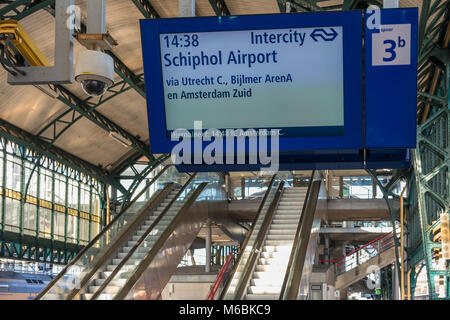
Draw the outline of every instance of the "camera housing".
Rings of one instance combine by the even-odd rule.
[[[75,71],[75,80],[81,83],[83,90],[87,95],[96,97],[104,95],[108,89],[114,84],[114,62],[111,56],[100,51],[90,50],[83,50],[78,56]]]

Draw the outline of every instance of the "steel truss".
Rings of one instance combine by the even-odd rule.
[[[438,299],[435,283],[435,277],[441,277],[445,281],[447,290],[446,299],[450,299],[449,290],[449,266],[443,269],[435,266],[442,244],[433,241],[433,230],[439,223],[439,213],[444,212],[449,212],[450,200],[450,175],[449,171],[450,157],[449,139],[450,135],[450,115],[448,99],[450,66],[450,59],[446,65],[447,72],[442,71],[442,85],[436,98],[446,97],[446,103],[442,104],[432,102],[433,110],[429,119],[419,126],[417,146],[414,156],[415,182],[412,196],[414,200],[410,228],[421,233],[421,237],[412,235],[411,260],[411,268],[424,259],[428,278],[429,299]]]
[[[18,239],[17,234],[13,233],[5,232],[3,236],[0,240],[0,257],[21,260],[40,262],[44,262],[54,264],[66,264],[70,262],[83,247],[75,244],[65,244],[64,242],[56,241],[51,242],[51,241],[44,239],[37,239],[33,237],[26,236]]]
[[[418,127],[417,148],[413,154],[414,170],[414,176],[410,184],[410,193],[408,223],[409,244],[408,253],[408,261],[411,272],[411,295],[413,299],[418,274],[425,267],[428,280],[429,299],[450,299],[449,264],[437,266],[441,248],[440,242],[433,242],[432,230],[439,224],[439,213],[448,212],[450,204],[450,189],[449,156],[450,152],[449,141],[450,133],[449,106],[450,58],[448,50],[450,40],[449,7],[449,1],[436,1],[424,0],[422,8],[422,14],[420,18],[419,37],[420,52],[419,57],[418,96]],[[437,291],[436,282],[446,286],[445,298],[440,298]]]
[[[64,103],[70,108],[79,113],[101,128],[109,132],[113,132],[122,136],[128,141],[130,141],[130,146],[143,155],[147,157],[150,161],[154,160],[152,155],[150,154],[148,146],[143,142],[95,110],[89,107],[84,101],[62,86],[58,85],[53,87],[58,99]],[[4,3],[8,5],[4,8],[0,9],[0,20],[5,19],[10,19],[19,20],[24,18],[41,9],[45,9],[54,15],[54,1],[47,1],[29,0],[27,1],[0,1],[0,4]],[[143,75],[135,75],[112,51],[106,52],[111,55],[114,61],[115,72],[123,79],[120,83],[126,82],[132,88],[144,98],[146,97]],[[77,32],[84,32],[87,26],[81,22],[81,29]],[[128,90],[123,90],[117,93],[119,94]],[[105,101],[101,100],[97,107]]]
[[[52,145],[56,142],[58,138],[80,119],[87,118],[101,128],[111,133],[119,134],[128,140],[139,156],[144,155],[149,161],[149,170],[152,170],[160,161],[156,159],[149,151],[149,146],[141,141],[113,122],[95,110],[98,108],[98,107],[122,93],[133,89],[145,98],[145,91],[144,74],[136,75],[116,56],[111,52],[107,51],[114,59],[115,72],[123,79],[109,89],[105,96],[96,99],[90,98],[83,100],[78,97],[62,86],[49,86],[54,92],[58,99],[64,103],[70,108],[47,125],[38,133],[38,137]],[[54,15],[53,5],[55,1],[28,1],[0,1],[0,4],[8,4],[4,8],[0,9],[0,19],[12,19],[19,20],[43,8]],[[149,2],[144,0],[133,1],[145,17],[152,18],[159,17],[155,9],[151,6]],[[114,180],[114,183],[108,183],[123,193],[127,199],[131,197],[137,187],[142,180],[141,174],[136,176],[137,181],[133,183],[129,191],[124,189],[122,185],[118,184],[118,180]],[[81,30],[78,32],[84,32],[86,29],[85,23],[81,23]]]
[[[210,4],[214,11],[217,16],[227,16],[231,14],[229,9],[226,4],[224,0],[209,0]]]

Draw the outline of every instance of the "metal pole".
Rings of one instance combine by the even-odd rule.
[[[212,236],[211,221],[208,217],[207,224],[207,229],[205,242],[206,252],[205,272],[207,273],[211,272],[211,250]]]
[[[403,198],[408,185],[408,181],[406,179],[406,183],[405,186],[402,191],[400,197],[400,214],[401,234],[400,233],[401,241],[401,250],[400,254],[401,264],[401,277],[400,281],[401,289],[401,300],[405,300],[405,282],[404,275],[405,271],[404,266],[404,252],[405,248],[404,243],[404,203]]]
[[[195,10],[196,4],[195,0],[179,0],[179,17],[195,17]]]
[[[102,34],[106,33],[106,20],[105,16],[106,10],[106,0],[88,0],[87,7],[87,34]]]
[[[326,264],[328,265],[330,264],[329,259],[330,261],[330,240],[328,235],[325,235],[324,239],[325,241],[324,247],[325,246],[324,250],[325,256],[325,260],[327,260]]]

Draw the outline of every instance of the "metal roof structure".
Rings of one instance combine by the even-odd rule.
[[[140,155],[148,156],[148,147],[149,141],[144,87],[143,82],[143,69],[139,25],[139,19],[158,16],[164,18],[176,17],[178,13],[178,1],[174,0],[131,1],[116,0],[107,2],[107,29],[119,44],[114,50],[113,54],[116,61],[116,84],[101,100],[89,99],[76,83],[56,90],[55,98],[48,95],[31,86],[15,86],[2,85],[0,91],[0,109],[1,119],[95,166],[100,166],[109,172],[114,170],[126,159]],[[17,18],[49,60],[53,62],[54,40],[54,18],[52,14],[52,1],[0,1],[0,19]],[[266,0],[257,1],[241,0],[212,1],[206,0],[196,0],[196,15],[201,16],[211,16],[221,12],[220,8],[225,8],[222,12],[236,15],[249,14],[278,13],[286,1]],[[298,0],[293,2],[293,8],[302,11],[331,9],[340,10],[343,5],[351,9],[363,1],[348,1],[338,0],[328,1]],[[110,137],[111,131],[118,132],[133,143],[133,147],[126,147]],[[402,7],[416,6],[420,8],[427,2],[432,6],[441,1],[424,1],[400,0]],[[0,73],[0,83],[6,83],[6,72],[2,69]],[[428,68],[422,83],[427,83],[432,71]],[[81,44],[75,43],[75,56],[82,48]],[[76,5],[85,8],[86,1],[75,1]],[[84,11],[81,16],[86,16]]]

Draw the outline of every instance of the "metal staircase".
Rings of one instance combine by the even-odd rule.
[[[377,238],[342,257],[335,260],[322,260],[321,263],[332,263],[334,266],[335,276],[336,274],[335,286],[336,290],[342,290],[364,278],[377,268],[381,269],[395,262],[395,256],[394,237],[392,233],[387,233]]]
[[[273,177],[259,208],[250,230],[242,246],[243,249],[220,296],[220,300],[294,300],[299,299],[300,290],[305,286],[303,280],[309,279],[310,273],[304,267],[314,249],[310,248],[310,244],[315,243],[317,239],[310,242],[313,224],[320,217],[320,211],[316,210],[319,199],[320,188],[322,179],[320,173],[313,171],[308,187],[289,187],[288,182],[281,178]]]
[[[187,174],[165,168],[141,191],[139,195],[103,229],[101,233],[90,242],[35,299],[40,300],[151,300],[159,298],[162,291],[197,235],[207,218],[207,208],[199,202],[206,201],[206,195],[212,192],[208,186],[217,191],[211,176],[200,174]],[[156,190],[149,200],[142,202],[136,201],[154,184]],[[217,192],[214,199],[223,201],[225,192]]]
[[[284,191],[277,209],[275,213],[266,238],[264,243],[262,252],[252,276],[249,288],[245,298],[247,300],[277,300],[280,295],[295,236],[300,219],[307,191],[307,188],[287,188]]]
[[[113,280],[98,298],[100,300],[111,300],[114,296],[126,282],[127,278],[132,274],[132,270],[139,265],[140,261],[144,258],[146,254],[153,245],[162,231],[167,228],[170,222],[175,216],[181,208],[184,202],[179,200],[175,202],[158,225],[160,229],[151,236],[149,242],[145,242],[137,250],[133,257],[124,262],[125,260],[141,238],[152,226],[157,218],[174,199],[180,190],[180,187],[175,187],[168,195],[156,208],[149,213],[146,219],[142,222],[140,226],[124,244],[119,247],[113,257],[102,271],[97,272],[97,273],[86,287],[85,292],[81,294],[81,300],[90,300],[94,295],[119,266],[123,261],[124,263],[121,269],[120,273],[117,278]]]

